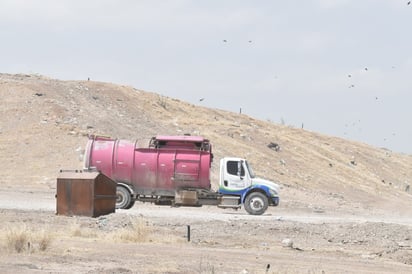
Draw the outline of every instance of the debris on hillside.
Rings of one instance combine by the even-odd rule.
[[[277,152],[281,150],[281,148],[279,144],[272,142],[271,142],[266,146],[269,148]]]
[[[293,246],[293,241],[291,240],[292,239],[286,238],[281,241],[283,242],[281,242],[283,247],[292,248]]]

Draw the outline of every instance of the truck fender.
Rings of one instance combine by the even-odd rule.
[[[241,197],[241,203],[244,204],[245,202],[246,197],[251,193],[256,191],[260,192],[264,194],[270,199],[269,188],[267,186],[261,185],[255,185],[251,187],[244,192]]]
[[[130,193],[133,199],[134,196],[135,198],[135,193],[132,187],[129,185],[125,183],[119,182],[117,182],[117,186],[121,186],[126,188]]]

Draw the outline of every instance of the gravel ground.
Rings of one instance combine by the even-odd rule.
[[[411,218],[378,215],[358,216],[336,212],[303,212],[280,207],[270,208],[264,216],[249,216],[244,211],[224,210],[213,207],[196,208],[159,206],[137,203],[131,210],[119,210],[112,214],[95,218],[77,216],[71,217],[55,215],[55,196],[50,192],[14,192],[10,189],[0,191],[0,211],[2,218],[0,229],[2,239],[0,272],[5,273],[219,273],[407,273],[412,271],[412,225]],[[24,230],[28,235],[26,241],[31,243],[31,250],[27,246],[19,253],[9,245],[10,232]],[[45,233],[51,238],[46,250],[40,251],[38,237]],[[188,226],[190,226],[190,241],[188,241]]]

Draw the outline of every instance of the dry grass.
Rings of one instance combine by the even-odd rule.
[[[129,242],[135,243],[140,242],[146,242],[151,241],[150,237],[152,234],[152,228],[148,222],[143,219],[139,219],[127,224],[122,224],[121,228],[116,227],[116,221],[109,221],[107,226],[102,230],[94,226],[93,222],[87,222],[95,219],[91,219],[87,221],[83,221],[84,224],[78,223],[76,219],[66,231],[60,231],[62,237],[68,236],[70,237],[91,238],[96,239],[113,241],[113,240],[126,243]]]
[[[81,226],[80,224],[73,224],[70,229],[70,235],[76,237],[90,238],[94,238],[98,237],[98,235],[94,229],[82,227]]]
[[[83,221],[83,224],[76,221],[72,223],[66,231],[60,231],[62,237],[68,236],[71,237],[75,237],[95,239],[125,243],[143,243],[147,242],[158,243],[173,243],[186,242],[185,234],[185,230],[177,231],[171,231],[162,227],[154,226],[144,218],[137,218],[130,221],[126,221],[122,222],[120,219],[112,218],[101,227],[93,227],[95,222]]]
[[[216,270],[214,265],[207,259],[206,260],[202,257],[201,257],[199,262],[198,269],[198,273],[208,273],[212,274],[216,273]],[[244,272],[247,273],[249,272]]]
[[[38,249],[41,251],[46,251],[49,247],[52,242],[52,238],[51,234],[47,231],[46,230],[42,230],[38,235],[37,233],[38,239],[37,237]]]
[[[112,232],[107,235],[108,238],[127,243],[129,242],[134,243],[142,243],[146,242],[167,244],[168,243],[174,244],[187,242],[186,234],[186,230],[184,229],[177,231],[157,226],[154,226],[146,220],[142,218],[133,221],[131,225],[125,227]]]
[[[149,237],[152,231],[152,229],[148,223],[144,220],[140,219],[132,223],[132,225],[121,229],[110,233],[109,236],[110,237],[116,240],[118,240],[122,242],[132,242],[134,243],[145,242],[149,241]]]
[[[27,247],[28,248],[30,247],[29,238],[29,233],[25,227],[20,227],[22,228],[17,228],[13,229],[9,228],[6,235],[7,246],[10,252],[11,251],[15,251],[18,253],[25,251]]]
[[[15,252],[20,253],[27,252],[32,253],[37,250],[43,252],[47,250],[50,246],[52,242],[53,238],[52,234],[46,230],[37,231],[24,225],[20,226],[14,227],[9,227],[6,232],[6,241],[7,247],[10,252]]]

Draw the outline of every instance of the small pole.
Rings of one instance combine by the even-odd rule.
[[[190,236],[191,238],[190,231],[190,225],[187,225],[187,239],[189,243],[190,241]]]

